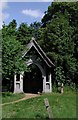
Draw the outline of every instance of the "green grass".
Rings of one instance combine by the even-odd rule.
[[[0,120],[2,117],[2,106],[0,106]],[[2,95],[0,91],[0,104],[2,104]]]
[[[10,102],[23,98],[25,95],[22,93],[18,94],[14,94],[10,92],[3,92],[2,95],[2,103],[6,103]]]
[[[52,93],[41,95],[40,97],[34,98],[19,102],[20,103],[9,104],[11,105],[5,105],[3,106],[3,110],[2,114],[3,118],[38,118],[42,119],[43,118],[47,118],[48,116],[44,103],[44,98],[48,98],[53,114],[53,117],[56,118],[76,118],[76,98],[77,94],[74,93],[76,92],[71,91],[69,92],[67,92],[63,94],[57,93]]]

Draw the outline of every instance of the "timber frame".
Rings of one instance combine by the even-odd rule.
[[[52,70],[54,65],[52,61],[48,58],[46,54],[39,45],[36,41],[35,38],[32,38],[28,45],[27,46],[26,52],[25,50],[22,56],[23,59],[25,56],[29,56],[29,58],[27,62],[26,63],[27,66],[29,66],[33,64],[35,64],[40,70],[42,74],[43,82],[42,80],[43,84],[43,88],[42,92],[46,93],[48,92],[52,92],[52,73],[51,69]],[[24,92],[23,89],[23,81],[24,71],[22,71],[20,75],[19,80],[17,80],[17,75],[15,72],[14,77],[14,93],[19,93]]]

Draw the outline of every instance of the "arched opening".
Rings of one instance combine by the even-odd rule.
[[[26,72],[24,73],[23,84],[23,91],[26,93],[36,93],[44,91],[43,90],[43,82],[42,75],[41,71],[37,65],[32,64],[27,67],[29,67],[31,71],[30,72]]]

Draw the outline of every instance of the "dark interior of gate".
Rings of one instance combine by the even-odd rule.
[[[42,74],[40,70],[36,65],[33,64],[29,66],[30,70],[30,72],[26,72],[24,73],[23,86],[23,91],[26,93],[36,93],[44,91],[43,90],[43,83]]]

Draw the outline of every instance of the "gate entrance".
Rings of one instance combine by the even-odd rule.
[[[33,65],[27,66],[29,67],[31,71],[29,72],[24,72],[23,85],[23,91],[26,93],[36,93],[44,91],[43,90],[43,83],[42,74],[40,70],[36,65],[32,64]]]
[[[54,65],[50,59],[48,58],[46,54],[39,45],[33,37],[32,39],[27,46],[25,51],[23,52],[22,59],[24,59],[24,61],[27,56],[28,60],[26,62],[26,66],[30,67],[31,71],[32,72],[27,72],[27,73],[24,71],[20,71],[19,80],[18,77],[17,73],[14,74],[14,93],[19,93],[24,92],[28,93],[26,92],[33,93],[44,92],[44,93],[48,92],[52,92],[52,70]]]

